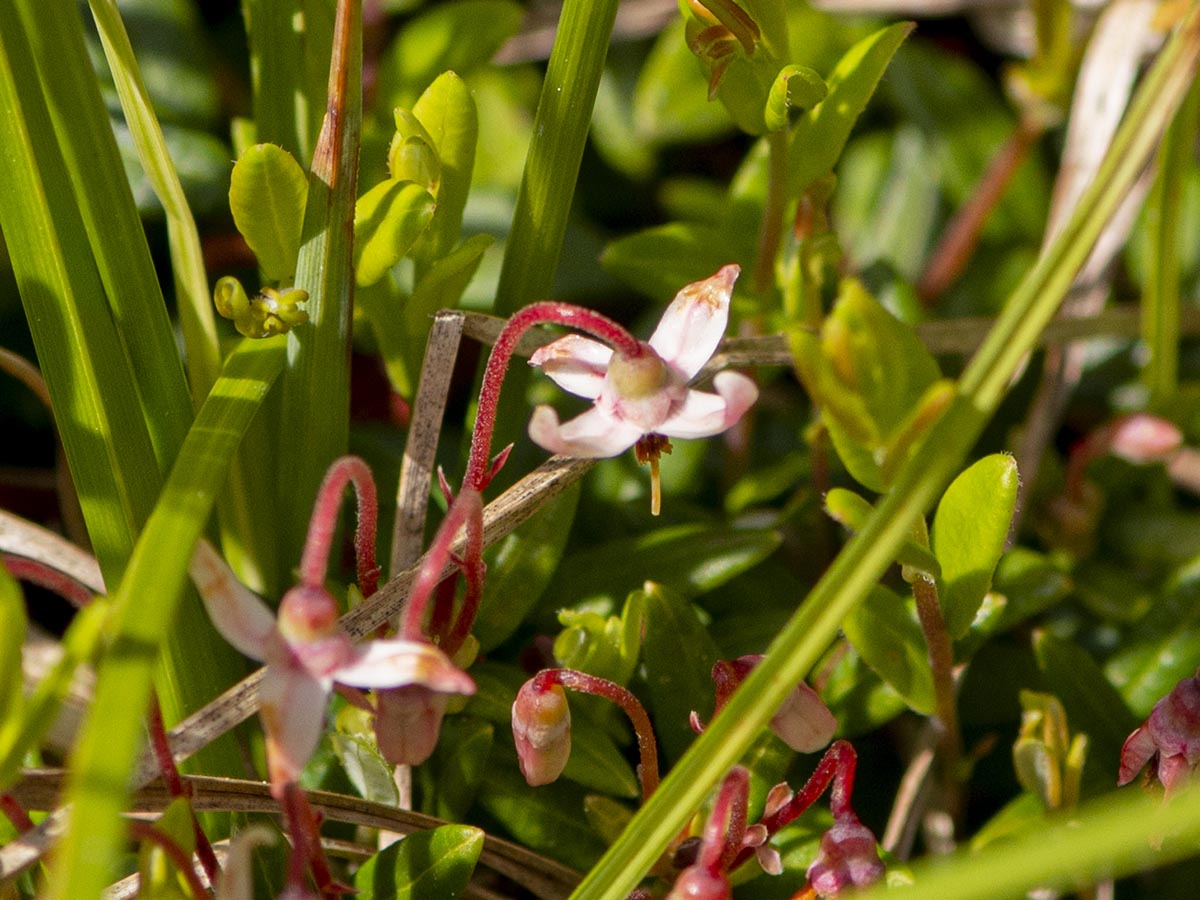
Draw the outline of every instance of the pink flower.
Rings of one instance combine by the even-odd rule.
[[[727,265],[710,278],[683,287],[669,306],[649,342],[640,342],[640,356],[625,355],[596,341],[573,334],[539,349],[530,359],[566,391],[595,401],[591,409],[562,425],[551,406],[538,406],[528,426],[531,440],[550,452],[584,458],[613,457],[634,446],[643,436],[654,435],[687,439],[713,436],[733,426],[757,398],[757,388],[750,378],[734,372],[720,372],[712,379],[716,394],[690,389],[688,383],[714,354],[726,330],[733,285],[741,270],[735,265]]]
[[[1157,701],[1146,721],[1127,738],[1121,752],[1118,785],[1130,783],[1149,762],[1152,766],[1151,773],[1164,787],[1167,798],[1185,785],[1200,761],[1200,672],[1196,676],[1181,680],[1168,695]]]
[[[883,878],[885,868],[878,855],[875,837],[855,816],[851,815],[837,820],[821,839],[818,855],[807,871],[807,876],[811,886],[820,898],[835,896],[847,889],[869,886]]]
[[[266,733],[269,777],[273,793],[280,794],[287,783],[294,782],[318,744],[325,721],[325,707],[335,681],[360,688],[394,688],[411,684],[439,693],[473,694],[474,682],[431,643],[407,640],[372,640],[356,645],[338,623],[336,600],[322,587],[301,583],[282,597],[277,620],[263,601],[240,583],[212,547],[202,541],[196,548],[190,571],[216,629],[240,652],[267,664],[259,690],[260,712]]]

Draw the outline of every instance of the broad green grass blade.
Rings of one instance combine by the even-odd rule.
[[[113,316],[133,368],[140,376],[140,400],[161,473],[167,472],[192,421],[192,408],[175,338],[146,240],[113,134],[112,126],[85,45],[79,7],[69,0],[20,0],[18,6],[36,63],[55,132]]]
[[[288,334],[288,364],[284,379],[280,454],[287,459],[287,476],[279,486],[285,547],[295,549],[291,558],[282,561],[289,566],[298,559],[315,493],[326,468],[347,449],[349,424],[349,362],[354,279],[352,260],[354,215],[357,186],[358,144],[361,120],[361,10],[358,0],[340,0],[329,79],[330,115],[326,115],[309,175],[309,191],[295,286],[308,292],[309,323]]]
[[[767,656],[698,739],[572,895],[575,900],[619,900],[630,892],[718,781],[748,748],[796,682],[804,678],[835,636],[843,618],[860,602],[888,565],[918,516],[929,508],[958,469],[1002,397],[1008,383],[1060,303],[1097,236],[1145,165],[1193,78],[1200,55],[1200,7],[1195,6],[1147,76],[1093,184],[1080,201],[1070,221],[1041,262],[1021,282],[996,325],[958,383],[960,395],[933,428],[927,441],[913,456],[862,530],[849,542],[770,647]],[[1143,853],[1139,845],[1122,844],[1121,852],[1131,857]],[[974,896],[966,889],[956,897]]]
[[[141,75],[115,0],[90,0],[91,8],[119,98],[141,163],[166,213],[171,258],[193,402],[197,407],[207,395],[217,375],[220,363],[215,321],[197,228]]]
[[[126,807],[130,775],[142,738],[142,726],[156,660],[171,630],[184,593],[188,562],[222,488],[233,453],[284,363],[283,341],[244,341],[229,358],[206,403],[201,407],[159,500],[138,541],[124,576],[112,598],[113,609],[107,631],[110,644],[99,665],[95,697],[71,758],[66,801],[73,803],[68,831],[55,855],[49,896],[63,900],[91,900],[116,874],[117,856],[125,840],[126,824],[120,815]]]

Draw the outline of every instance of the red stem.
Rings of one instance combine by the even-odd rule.
[[[465,565],[470,580],[472,571],[482,568],[482,499],[480,493],[469,487],[464,487],[451,505],[435,536],[411,590],[406,606],[401,634],[407,640],[424,640],[423,622],[430,597],[441,581],[441,573],[446,561],[450,556],[450,546],[460,527],[466,524],[468,531],[467,561]],[[478,536],[473,560],[470,551],[476,542],[473,533]],[[482,585],[481,571],[478,576]]]
[[[90,604],[95,595],[91,590],[61,571],[37,560],[6,553],[0,555],[6,568],[13,577],[52,591],[66,600],[74,607],[81,608]]]
[[[327,900],[340,900],[344,891],[334,880],[320,841],[317,820],[304,793],[295,782],[290,782],[284,788],[283,805],[293,846],[293,851],[289,868],[289,883],[303,889],[306,869],[311,868],[318,889]]]
[[[482,498],[478,492],[467,490],[463,501],[469,504],[467,523],[467,540],[462,566],[466,588],[462,607],[452,629],[441,647],[446,654],[452,657],[464,643],[476,618],[481,601],[485,577],[485,567],[483,561],[483,533]]]
[[[379,573],[375,552],[378,508],[375,485],[369,468],[361,458],[354,456],[343,456],[334,462],[327,472],[318,492],[300,565],[301,583],[320,588],[324,583],[331,543],[336,526],[343,493],[347,484],[352,482],[357,494],[357,524],[355,540],[358,585],[364,597],[369,597],[377,590]]]
[[[701,853],[698,862],[714,874],[725,873],[741,851],[747,825],[747,813],[749,786],[749,774],[743,767],[737,765],[725,778],[706,825]]]
[[[173,838],[148,822],[134,820],[129,823],[130,832],[135,839],[151,843],[164,852],[187,882],[190,890],[197,900],[212,896],[211,892],[207,890],[201,882],[194,868],[190,857]]]
[[[630,358],[641,357],[646,347],[615,321],[589,309],[555,301],[545,301],[524,307],[509,318],[492,348],[483,378],[467,468],[463,483],[464,487],[483,492],[489,480],[490,449],[503,378],[517,343],[524,332],[535,325],[551,323],[567,326],[586,332],[612,345],[616,352]]]
[[[33,829],[35,825],[22,805],[8,793],[0,793],[0,810],[9,820],[18,833],[22,834]]]
[[[651,723],[644,708],[634,695],[624,688],[606,679],[571,669],[544,669],[534,676],[535,687],[542,692],[548,690],[555,684],[576,691],[606,698],[620,706],[626,713],[634,727],[638,739],[640,762],[638,773],[642,788],[644,803],[658,786],[659,778],[656,741]]]

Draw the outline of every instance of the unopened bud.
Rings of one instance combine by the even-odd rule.
[[[512,708],[512,725],[515,744],[522,773],[530,786],[539,786],[555,781],[563,771],[570,753],[570,712],[565,693],[559,685],[554,684],[542,689],[535,678],[525,683],[519,691]]]
[[[721,874],[713,872],[703,865],[694,865],[681,872],[667,896],[666,900],[730,900],[732,894],[728,879]]]
[[[818,855],[807,871],[807,877],[812,888],[821,898],[836,896],[846,889],[869,886],[880,880],[884,874],[884,867],[878,855],[875,836],[853,816],[838,820],[822,837]]]
[[[434,691],[422,685],[413,684],[376,691],[377,709],[375,721],[376,740],[381,753],[388,762],[394,765],[419,765],[428,759],[436,746],[450,694]]]

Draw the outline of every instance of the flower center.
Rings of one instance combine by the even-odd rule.
[[[278,618],[278,627],[281,635],[289,642],[308,643],[327,637],[336,630],[338,612],[335,600],[323,589],[302,585],[298,585],[286,593],[281,602]]]
[[[671,373],[669,367],[656,352],[647,345],[643,345],[644,352],[635,358],[615,352],[609,364],[608,378],[617,396],[627,400],[641,400],[659,393],[671,383]]]

